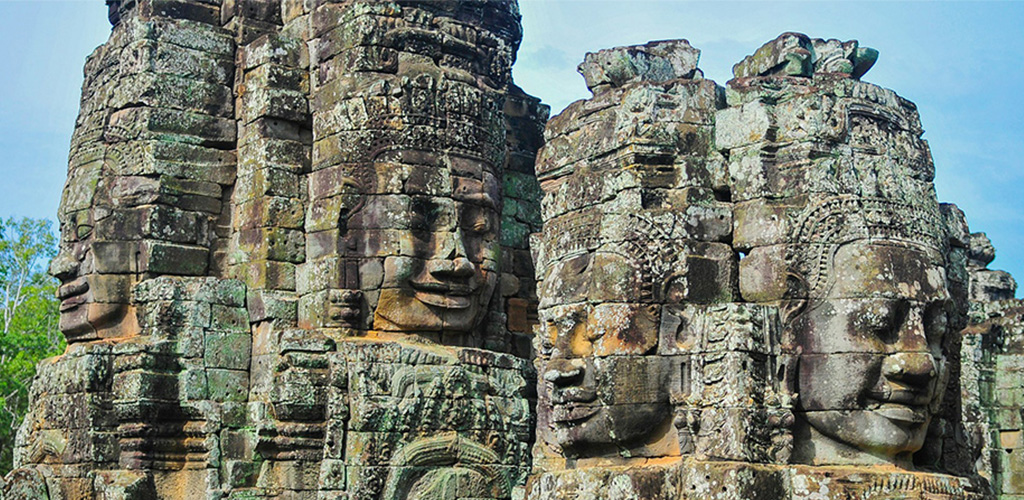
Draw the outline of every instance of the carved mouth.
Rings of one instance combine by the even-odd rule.
[[[551,399],[554,405],[570,404],[577,403],[589,403],[597,400],[597,394],[595,390],[581,387],[567,387],[554,391],[551,395]]]
[[[598,413],[602,408],[601,406],[566,404],[557,404],[552,406],[551,411],[551,422],[558,424],[564,424],[577,423],[589,419]]]
[[[907,406],[918,407],[926,406],[931,399],[927,391],[903,390],[893,390],[885,398],[878,398],[885,403],[893,403]]]
[[[927,407],[923,406],[910,406],[903,404],[893,403],[888,402],[882,404],[877,408],[874,411],[887,419],[898,423],[913,424],[924,424],[928,419],[928,414]]]
[[[912,390],[899,387],[887,386],[882,390],[877,391],[871,395],[869,403],[874,412],[893,422],[912,425],[922,424],[928,420],[928,408],[931,398],[928,390]]]
[[[446,282],[421,282],[411,281],[411,285],[415,291],[414,295],[416,299],[428,305],[448,309],[467,309],[473,305],[473,296],[478,288],[470,285]]]
[[[69,283],[63,285],[58,288],[57,298],[61,301],[59,309],[62,312],[70,310],[86,302],[86,293],[89,289],[89,285],[87,279],[83,276]]]
[[[909,387],[897,384],[887,384],[871,393],[869,404],[874,412],[895,423],[907,425],[917,425],[925,423],[928,419],[928,409],[931,398],[931,391],[925,388]]]

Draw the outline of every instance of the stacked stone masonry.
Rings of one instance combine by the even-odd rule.
[[[914,103],[862,79],[880,54],[855,42],[784,33],[739,62],[725,87],[702,77],[697,49],[680,39],[588,53],[579,70],[592,94],[549,120],[547,107],[514,84],[510,73],[523,32],[515,0],[106,0],[114,31],[88,59],[60,212],[61,252],[50,267],[57,278],[67,352],[39,364],[30,411],[17,435],[14,470],[0,482],[0,499],[532,499],[1024,499],[1024,310],[1011,275],[987,268],[995,253],[984,233],[971,233],[960,209],[935,199],[935,168]]]

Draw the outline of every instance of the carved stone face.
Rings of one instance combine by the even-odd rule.
[[[542,389],[540,397],[541,428],[548,442],[560,448],[567,457],[579,457],[616,454],[620,450],[644,444],[664,429],[670,415],[669,398],[671,363],[667,358],[648,354],[657,346],[658,306],[639,304],[606,301],[593,305],[585,297],[603,295],[598,283],[613,277],[597,270],[632,268],[624,259],[614,254],[604,254],[598,257],[583,255],[555,265],[547,276],[547,283],[557,286],[568,305],[556,305],[542,309],[541,318],[544,336],[541,340],[541,365]]]
[[[65,192],[63,208],[60,219],[61,240],[60,251],[56,258],[51,262],[49,272],[60,281],[57,298],[61,301],[59,327],[69,341],[122,336],[125,329],[134,327],[135,319],[130,306],[130,292],[135,276],[129,273],[134,255],[120,255],[116,252],[107,252],[98,256],[98,248],[116,249],[119,242],[109,242],[97,234],[96,207],[81,208],[81,192],[89,189],[88,177],[83,181],[81,177],[72,174]],[[91,193],[86,198],[92,201],[95,193]],[[80,208],[71,212],[67,208]]]
[[[910,455],[921,448],[930,419],[937,408],[946,374],[941,342],[946,332],[950,298],[945,286],[945,271],[920,251],[891,245],[855,243],[840,247],[834,257],[830,284],[824,298],[811,300],[806,311],[792,323],[797,342],[802,348],[798,376],[800,406],[810,428],[810,439],[797,443],[797,460],[815,463],[909,463]]]
[[[374,329],[385,331],[467,333],[479,326],[485,315],[497,282],[500,251],[498,236],[500,220],[500,198],[497,179],[487,171],[475,176],[461,176],[438,169],[424,169],[425,183],[450,183],[450,197],[411,194],[408,212],[408,229],[399,232],[404,255],[388,257],[385,261],[383,284],[374,320]],[[374,211],[372,199],[364,210]]]

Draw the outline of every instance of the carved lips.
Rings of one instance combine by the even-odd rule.
[[[916,425],[926,423],[929,417],[928,406],[932,399],[931,390],[918,391],[912,390],[894,390],[889,386],[884,393],[874,393],[869,400],[869,407],[874,407],[874,412],[895,423],[907,425]]]
[[[83,276],[59,287],[58,292],[58,300],[61,301],[59,311],[65,312],[75,308],[87,301],[86,294],[89,289],[87,278]]]
[[[473,298],[480,287],[471,285],[436,281],[410,281],[416,299],[428,305],[448,309],[469,309],[473,304]]]
[[[571,386],[561,389],[556,389],[550,393],[551,401],[551,420],[556,423],[563,424],[575,423],[588,419],[600,412],[603,406],[594,402],[598,399],[596,390],[575,386]]]
[[[927,406],[919,406],[915,407],[891,403],[884,403],[874,411],[887,419],[897,423],[913,424],[914,425],[926,423],[928,420]]]

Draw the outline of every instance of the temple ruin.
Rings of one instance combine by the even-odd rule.
[[[113,31],[88,59],[60,212],[61,252],[53,262],[67,351],[38,365],[30,412],[18,434],[14,470],[0,482],[0,500],[168,499],[533,500],[608,499],[842,499],[1017,500],[1024,496],[1024,310],[1011,275],[988,268],[995,251],[984,233],[972,233],[962,210],[935,197],[936,171],[915,104],[864,79],[880,53],[857,43],[784,32],[735,65],[725,86],[703,77],[699,50],[681,39],[596,51],[578,67],[592,94],[556,115],[511,80],[522,32],[516,0],[107,0]]]

